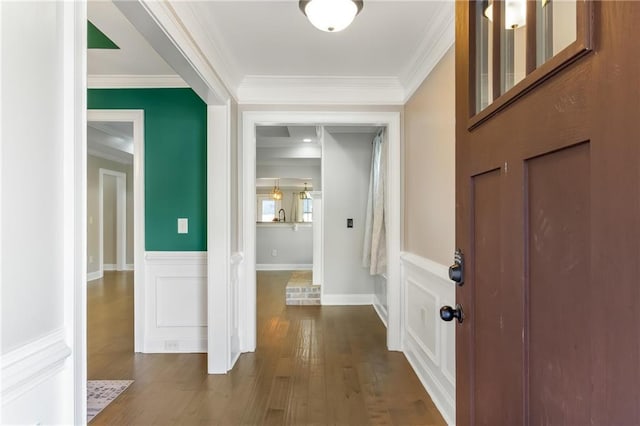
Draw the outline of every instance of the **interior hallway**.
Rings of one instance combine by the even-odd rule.
[[[386,331],[371,306],[337,307],[285,307],[283,291],[291,272],[259,272],[257,276],[258,299],[258,347],[255,353],[243,354],[229,375],[206,375],[206,354],[133,354],[133,272],[105,272],[105,277],[88,284],[88,379],[135,379],[130,388],[96,417],[91,424],[134,424],[265,425],[269,424],[312,425],[336,424],[343,425],[389,424],[402,425],[441,425],[445,423],[402,354],[385,350]]]

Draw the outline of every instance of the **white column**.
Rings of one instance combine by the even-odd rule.
[[[318,191],[312,191],[310,193],[313,200],[313,215],[313,262],[312,283],[315,285],[321,285],[323,281],[323,225],[322,202],[322,192]]]

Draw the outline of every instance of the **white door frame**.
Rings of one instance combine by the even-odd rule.
[[[245,111],[242,116],[242,174],[243,210],[239,219],[242,223],[243,235],[244,265],[245,271],[240,285],[241,351],[246,352],[255,351],[257,326],[256,305],[256,232],[255,228],[256,206],[255,181],[256,177],[256,126],[261,125],[269,126],[287,124],[326,125],[366,125],[386,127],[388,136],[387,186],[385,192],[388,196],[388,204],[387,253],[388,257],[387,274],[388,319],[387,334],[387,346],[389,350],[401,350],[400,256],[402,223],[401,146],[400,112],[348,112],[328,111],[322,112],[292,111]]]
[[[144,219],[145,215],[144,196],[145,189],[144,182],[144,110],[87,110],[87,121],[112,122],[133,122],[134,162],[133,168],[134,210],[134,342],[134,352],[141,352],[143,348],[145,325],[145,308],[144,304],[145,298],[144,258],[145,248],[145,224]],[[100,259],[102,270],[102,253]],[[99,214],[102,215],[102,207]],[[102,229],[100,232],[102,241]]]
[[[126,194],[126,173],[100,168],[99,170],[98,193],[98,199],[99,209],[98,216],[99,238],[99,267],[100,275],[104,274],[104,176],[113,176],[116,180],[116,266],[116,270],[121,271],[126,270],[126,256],[127,228],[126,219],[127,215]]]

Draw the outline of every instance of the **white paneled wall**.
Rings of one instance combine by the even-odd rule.
[[[455,322],[445,322],[440,319],[439,310],[442,305],[455,305],[455,284],[449,280],[447,267],[411,253],[403,253],[401,257],[403,305],[404,312],[402,334],[404,352],[418,376],[448,424],[455,424]]]
[[[207,348],[207,261],[206,252],[147,252],[145,256],[145,283],[146,307],[144,352],[149,353],[176,352],[206,352]]]

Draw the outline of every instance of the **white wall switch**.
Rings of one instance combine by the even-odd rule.
[[[181,234],[187,234],[188,232],[188,219],[186,218],[178,218],[178,233]]]
[[[274,257],[278,256],[277,255],[277,249],[272,249],[271,255]]]

